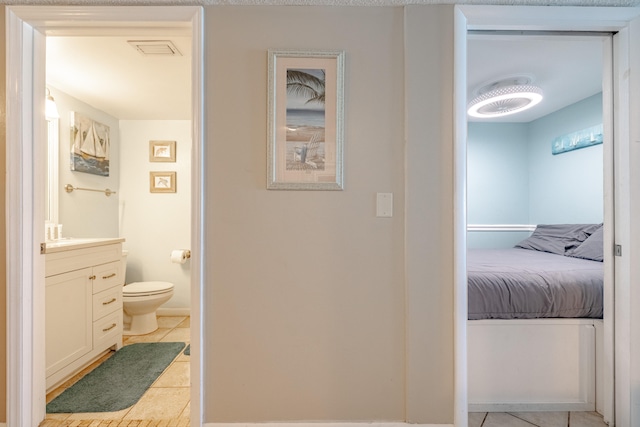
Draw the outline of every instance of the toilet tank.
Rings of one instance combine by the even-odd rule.
[[[127,262],[128,250],[122,250],[121,261],[121,265],[123,280],[123,285],[126,284],[126,272]]]

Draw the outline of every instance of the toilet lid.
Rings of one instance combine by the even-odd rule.
[[[125,285],[123,289],[123,295],[135,296],[136,295],[152,295],[161,293],[165,293],[171,291],[174,287],[173,283],[168,282],[152,281],[147,282],[136,282]]]

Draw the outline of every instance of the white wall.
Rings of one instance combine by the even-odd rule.
[[[63,224],[63,234],[67,237],[124,237],[126,241],[123,247],[129,250],[127,273],[127,282],[140,281],[169,281],[175,285],[173,298],[162,307],[189,310],[190,304],[190,261],[180,264],[170,263],[170,254],[173,249],[190,249],[191,137],[191,121],[121,121],[50,86],[60,114],[59,129],[59,223]],[[99,176],[70,170],[70,111],[80,112],[110,127],[111,147],[110,172],[108,177]],[[175,163],[149,163],[149,140],[176,140],[177,154]],[[177,171],[177,193],[149,193],[149,171]],[[75,187],[102,189],[108,188],[117,192],[108,197],[103,193],[76,190],[68,194],[64,189],[65,184],[71,184]]]
[[[83,102],[49,86],[52,95],[55,99],[60,114],[59,125],[59,215],[58,222],[63,225],[63,236],[68,237],[118,237],[118,211],[120,179],[120,154],[119,125],[117,119]],[[70,115],[71,111],[81,113],[96,121],[104,124],[110,127],[110,140],[111,140],[109,173],[108,177],[73,171],[70,168],[71,139],[70,124]],[[103,193],[77,190],[68,194],[64,189],[65,184],[70,184],[75,187],[79,187],[104,190],[108,188],[117,192],[108,197]]]
[[[174,295],[171,300],[164,304],[163,308],[189,309],[190,305],[190,259],[184,264],[171,263],[170,258],[172,249],[190,249],[191,157],[191,121],[134,121],[124,120],[120,123],[121,139],[120,173],[121,179],[120,204],[120,236],[127,239],[123,246],[128,251],[126,279],[127,283],[138,281],[167,281],[175,284]],[[149,162],[149,144],[149,140],[176,140],[176,162]],[[149,171],[176,171],[177,193],[150,193]]]

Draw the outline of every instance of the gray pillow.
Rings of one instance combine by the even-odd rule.
[[[515,245],[516,248],[528,249],[552,253],[560,255],[564,255],[569,251],[575,249],[602,225],[600,224],[542,224],[537,226],[535,230],[531,236]]]
[[[582,243],[578,247],[567,252],[567,255],[573,257],[602,262],[603,260],[603,248],[604,244],[603,239],[603,227],[601,226]]]

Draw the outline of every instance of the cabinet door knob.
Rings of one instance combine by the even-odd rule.
[[[111,278],[116,276],[116,273],[112,273],[112,274],[106,276],[102,276],[102,279],[106,279]]]
[[[90,276],[89,277],[90,280],[95,280],[96,278],[96,276],[94,275],[92,275]]]

